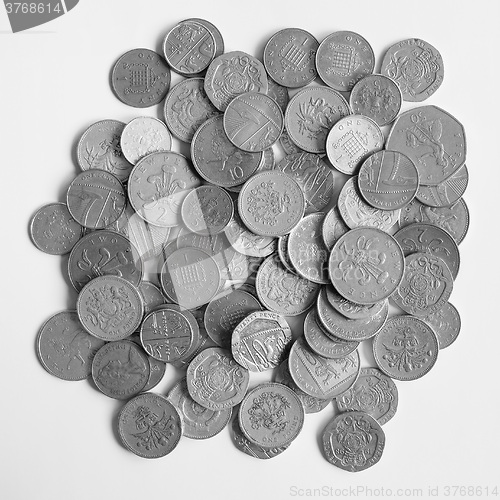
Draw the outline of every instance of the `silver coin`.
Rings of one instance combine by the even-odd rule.
[[[343,357],[355,351],[359,345],[359,341],[347,341],[334,337],[325,331],[320,322],[317,311],[314,309],[308,313],[304,321],[304,338],[311,350],[320,356],[331,359],[336,358]]]
[[[148,49],[140,48],[126,52],[118,59],[113,68],[111,78],[112,88],[116,96],[124,103],[130,106],[141,108],[149,107],[157,104],[162,101],[169,89],[171,78],[170,69],[163,58],[155,52]]]
[[[257,299],[249,293],[240,289],[236,289],[222,295],[222,296],[211,301],[207,306],[204,317],[204,323],[207,333],[214,342],[225,349],[231,349],[231,338],[234,328],[247,316],[253,312],[262,310],[262,307]]]
[[[291,232],[288,241],[288,254],[292,265],[298,275],[314,283],[321,284],[326,284],[330,282],[328,275],[328,264],[329,252],[324,243],[322,237],[322,226],[325,215],[322,211],[308,215],[301,219]]]
[[[292,141],[300,148],[311,153],[325,153],[327,136],[332,126],[342,118],[350,114],[350,110],[347,102],[342,95],[336,91],[326,87],[312,86],[301,90],[293,96],[288,105],[285,115],[285,127]]]
[[[139,285],[138,289],[144,304],[144,314],[147,315],[153,310],[162,305],[166,303],[165,298],[158,287],[152,283],[148,281],[142,281]]]
[[[351,472],[363,471],[376,464],[382,456],[385,445],[385,433],[377,421],[369,415],[362,412],[347,412],[337,416],[328,423],[323,432],[322,439],[325,458],[332,464],[344,470]]]
[[[244,52],[238,51],[223,54],[217,57],[211,62],[206,74],[204,83],[206,94],[218,110],[224,111],[233,98],[240,94],[248,92],[258,92],[267,95],[268,87],[266,72],[263,64],[256,58]]]
[[[372,73],[374,69],[375,59],[372,47],[363,37],[356,33],[348,31],[341,31],[330,34],[322,41],[316,53],[316,65],[319,76],[325,84],[334,89],[340,91],[350,91],[357,82],[364,77]]]
[[[148,355],[149,370],[149,374],[148,381],[142,391],[149,391],[155,387],[160,383],[164,376],[166,371],[166,363],[159,361]]]
[[[410,314],[417,316],[427,316],[436,312],[441,309],[448,300],[451,294],[453,287],[453,277],[450,270],[444,260],[432,254],[418,252],[407,256],[405,259],[405,270],[403,279],[397,290],[392,294],[392,299],[401,309]]]
[[[316,413],[324,409],[330,404],[331,400],[318,398],[311,396],[307,394],[297,387],[291,376],[288,365],[288,360],[284,360],[278,367],[275,377],[275,382],[286,386],[293,390],[302,402],[306,414]]]
[[[354,85],[350,95],[350,105],[353,113],[363,115],[369,117],[380,126],[385,126],[392,122],[396,117],[400,111],[403,98],[401,91],[397,83],[392,79],[386,76],[377,74],[373,74],[363,78]]]
[[[149,364],[146,355],[141,348],[133,342],[126,340],[121,340],[114,342],[110,342],[101,347],[94,357],[92,364],[92,377],[98,389],[104,394],[109,397],[122,400],[127,399],[137,394],[143,390],[149,378]]]
[[[224,53],[224,41],[222,36],[220,32],[217,27],[210,22],[204,19],[196,18],[191,18],[184,21],[192,21],[200,24],[204,26],[211,34],[214,39],[215,45],[215,57],[216,57]]]
[[[288,234],[278,238],[278,256],[283,266],[290,272],[294,274],[297,274],[290,259],[288,251],[288,240],[290,235]]]
[[[162,227],[170,227],[177,226],[180,221],[180,212],[182,201],[191,189],[200,185],[200,181],[187,158],[175,152],[157,152],[149,155],[138,162],[131,173],[128,185],[128,194],[130,203],[138,215],[151,224]]]
[[[403,252],[397,241],[390,235],[376,228],[356,228],[343,235],[335,244],[330,255],[329,264],[329,276],[337,292],[346,299],[359,304],[375,304],[389,297],[398,287],[402,281],[405,267],[405,261]]]
[[[233,258],[225,268],[221,270],[221,278],[230,281],[246,281],[260,266],[262,259],[260,258],[247,256],[239,253],[240,252],[236,252]]]
[[[64,203],[52,203],[42,207],[35,213],[30,221],[29,229],[31,240],[38,249],[46,253],[53,255],[63,255],[69,253],[73,247],[81,237],[83,233],[83,227],[75,221]]]
[[[401,152],[411,159],[419,172],[420,181],[421,185],[435,186],[440,184],[454,173],[464,164],[466,157],[466,147],[465,132],[462,124],[447,112],[435,106],[421,106],[401,114],[394,123],[389,134],[386,144],[387,149]]]
[[[337,206],[341,216],[347,226],[352,229],[359,227],[370,227],[379,229],[383,231],[387,231],[399,220],[401,209],[389,210],[382,210],[374,208],[367,204],[361,197],[359,193],[357,177],[350,177],[344,185],[339,195]]]
[[[440,350],[450,346],[457,338],[460,332],[461,324],[460,316],[456,308],[451,303],[447,302],[441,309],[421,319],[430,325],[437,337]]]
[[[127,280],[137,287],[141,281],[143,273],[143,265],[137,251],[127,238],[113,231],[103,230],[85,235],[76,243],[71,252],[68,261],[68,273],[71,283],[78,292],[90,281],[95,278],[106,275],[118,276]]]
[[[216,344],[212,342],[208,336],[205,331],[200,328],[200,334],[197,340],[193,343],[193,347],[189,350],[183,358],[172,363],[171,364],[176,368],[180,370],[187,370],[190,363],[197,355],[205,349],[212,347],[216,347]]]
[[[438,256],[445,261],[452,273],[454,279],[457,277],[460,265],[460,256],[458,247],[454,239],[449,233],[438,227],[430,224],[414,223],[402,228],[394,234],[394,237],[401,247],[406,256],[418,252],[423,252]]]
[[[181,216],[186,228],[195,233],[206,236],[215,235],[223,232],[233,216],[234,212],[234,204],[232,199],[224,189],[218,186],[204,185],[191,191],[184,199],[181,208]]]
[[[336,403],[339,411],[344,412],[357,411],[365,413],[371,416],[382,426],[386,423],[396,414],[398,403],[398,394],[397,387],[391,378],[385,375],[376,368],[361,368],[359,376],[355,384],[347,391],[336,398]]]
[[[268,88],[267,95],[273,99],[280,107],[284,115],[289,101],[289,96],[287,88],[275,82],[270,78],[268,78]]]
[[[92,335],[105,341],[114,341],[123,339],[135,332],[141,323],[144,311],[142,298],[137,288],[128,281],[117,276],[108,275],[95,278],[86,284],[80,292],[76,304],[79,319],[85,329]]]
[[[214,38],[211,32],[202,24],[193,20],[186,20],[179,23],[166,34],[163,44],[163,49],[165,58],[172,70],[184,76],[192,76],[200,73],[206,70],[215,56],[216,47]]]
[[[284,129],[279,139],[279,142],[285,154],[285,155],[289,155],[304,152],[304,150],[295,145],[291,139],[286,129]],[[286,123],[285,126],[286,128]]]
[[[205,439],[213,437],[222,431],[228,423],[232,414],[232,408],[217,411],[205,408],[192,399],[188,391],[186,379],[181,379],[169,392],[167,398],[177,409],[181,416],[183,423],[183,436],[193,439]]]
[[[355,382],[358,376],[360,368],[360,363],[359,354],[357,350],[343,357],[333,358],[327,358],[320,356],[311,350],[303,337],[299,337],[294,343],[290,351],[289,361],[289,369],[293,380],[301,390],[310,395],[316,397],[330,400],[341,394],[350,388]]]
[[[330,305],[341,314],[348,319],[365,319],[377,315],[385,306],[385,300],[383,300],[374,304],[357,304],[339,295],[331,285],[326,288],[326,297]]]
[[[233,332],[231,343],[231,349],[234,359],[243,367],[255,372],[263,371],[277,367],[284,359],[292,339],[290,327],[284,318],[277,313],[266,311],[258,311],[252,313],[237,325]]]
[[[165,397],[152,393],[145,393],[139,395],[127,402],[120,412],[118,419],[118,429],[120,437],[125,447],[130,451],[143,458],[159,458],[167,455],[175,449],[182,435],[183,425],[178,411]]]
[[[147,353],[152,357],[162,362],[169,363],[182,359],[190,347],[193,341],[193,331],[189,322],[185,316],[180,312],[172,309],[160,308],[149,313],[144,319],[141,326],[140,335],[141,343]]]
[[[195,133],[191,145],[191,157],[194,165],[199,175],[209,182],[224,187],[236,186],[245,182],[257,170],[262,160],[263,152],[244,152],[232,144],[227,137],[223,125],[223,116],[219,115],[209,119],[202,124]]]
[[[36,348],[38,357],[43,367],[51,374],[61,379],[73,381],[86,379],[91,373],[92,360],[98,350],[104,345],[103,341],[87,333],[83,328],[80,322],[76,311],[63,311],[52,316],[43,324],[36,338]]]
[[[306,31],[296,28],[286,28],[274,34],[267,43],[264,49],[263,59],[264,65],[270,77],[279,84],[285,87],[293,88],[302,87],[313,81],[317,75],[315,64],[315,57],[319,44],[315,37]]]
[[[271,147],[279,138],[283,129],[283,113],[277,102],[267,95],[256,92],[249,92],[237,96],[229,103],[224,113],[223,122],[224,129],[228,138],[235,146],[244,151],[251,152],[263,151]]]
[[[349,227],[345,223],[341,217],[337,206],[335,206],[328,212],[327,212],[323,221],[322,230],[322,235],[323,241],[328,250],[331,251],[336,241],[344,234],[349,231]]]
[[[384,302],[384,307],[375,315],[371,317],[363,319],[349,319],[345,317],[332,307],[327,298],[327,292],[324,287],[318,296],[317,307],[318,317],[322,326],[324,327],[325,332],[330,334],[337,338],[347,341],[362,341],[372,337],[380,330],[387,320],[389,307],[387,301]]]
[[[242,401],[245,396],[249,382],[249,371],[235,362],[230,351],[217,347],[212,347],[204,350],[193,359],[189,365],[186,376],[187,386],[190,396],[203,407],[213,410],[225,410],[237,405]]]
[[[452,205],[461,198],[467,188],[469,176],[467,168],[464,163],[460,168],[455,171],[452,175],[440,183],[436,186],[420,186],[417,192],[416,198],[422,203],[431,207],[443,207]]]
[[[420,102],[426,99],[434,93],[442,83],[444,75],[443,61],[439,52],[430,44],[420,39],[406,39],[395,44],[388,49],[382,61],[381,73],[395,80],[401,89],[404,101]]]
[[[191,142],[196,130],[208,119],[219,114],[219,112],[213,105],[206,95],[204,88],[204,78],[190,78],[181,81],[170,90],[165,100],[164,109],[164,115],[167,126],[175,137],[185,142]]]
[[[258,235],[278,237],[289,233],[302,218],[305,208],[305,198],[302,190],[296,181],[283,172],[273,170],[258,173],[246,182],[238,197],[238,211],[241,219],[248,229]]]
[[[323,210],[330,202],[333,192],[335,180],[331,170],[320,156],[309,153],[298,153],[286,156],[273,168],[285,173],[294,179],[304,191],[306,206],[305,212],[306,214]]]
[[[462,242],[466,235],[469,227],[469,212],[466,204],[462,197],[448,207],[429,207],[417,200],[413,200],[410,204],[402,209],[400,219],[400,227],[405,227],[411,224],[420,223],[434,225],[442,229],[451,235],[458,245]]]
[[[298,435],[303,427],[305,413],[303,405],[295,392],[283,384],[273,383],[265,383],[258,386],[248,392],[240,407],[238,416],[241,429],[246,437],[255,444],[266,447],[278,447],[291,443]]]
[[[326,141],[326,154],[332,165],[339,171],[348,175],[352,175],[356,173],[362,162],[371,154],[381,150],[384,144],[384,137],[380,128],[374,121],[367,117],[359,114],[347,116],[336,122],[329,132]]]
[[[80,225],[90,229],[102,229],[116,221],[125,209],[126,201],[125,193],[122,185],[118,178],[106,171],[93,169],[82,172],[72,181],[67,191],[66,202],[69,211],[74,220]]]
[[[394,379],[404,381],[415,380],[425,375],[434,365],[437,359],[439,349],[437,337],[432,328],[422,320],[413,316],[406,315],[390,318],[384,327],[375,338],[373,344],[373,351],[376,363],[382,372]]]
[[[120,142],[123,154],[130,163],[134,165],[145,156],[154,152],[170,151],[172,143],[171,135],[163,122],[155,118],[149,117],[137,117],[130,121],[125,127],[122,132]]]

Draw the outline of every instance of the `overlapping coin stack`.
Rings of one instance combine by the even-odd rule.
[[[395,415],[398,402],[397,381],[417,380],[434,367],[440,350],[449,346],[460,332],[460,317],[448,300],[459,269],[459,245],[468,230],[468,210],[462,197],[468,181],[464,127],[449,113],[435,106],[419,106],[400,113],[402,101],[421,102],[434,93],[443,81],[443,62],[437,49],[420,39],[403,40],[390,48],[382,59],[380,74],[374,74],[375,56],[367,40],[352,31],[335,32],[319,43],[312,34],[297,28],[283,29],[270,38],[260,59],[240,51],[226,52],[219,29],[203,19],[182,20],[165,35],[163,56],[144,48],[122,54],[112,70],[112,87],[118,99],[140,109],[164,102],[164,120],[139,116],[127,124],[110,119],[91,124],[78,142],[77,158],[82,171],[68,186],[66,203],[47,204],[34,215],[30,228],[35,246],[50,254],[69,254],[68,276],[78,295],[76,310],[60,312],[46,321],[36,338],[40,362],[52,374],[68,381],[91,377],[102,394],[125,401],[117,423],[124,446],[143,458],[167,456],[184,437],[204,440],[217,434],[230,423],[234,444],[248,455],[267,460],[285,451],[300,432],[306,415],[335,404],[336,414],[323,431],[323,454],[330,463],[349,471],[361,471],[380,461],[386,440],[382,426]],[[168,364],[180,377],[168,394],[149,392],[160,382]],[[376,366],[362,367],[357,348],[363,340],[372,343]],[[274,382],[252,385],[252,372],[272,373]],[[304,328],[293,332],[286,320],[296,315]],[[190,144],[190,158],[175,151],[181,141]],[[171,70],[184,78],[171,88]],[[391,125],[387,139],[380,127]]]

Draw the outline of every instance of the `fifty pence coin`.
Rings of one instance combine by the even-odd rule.
[[[446,302],[441,309],[427,316],[420,318],[430,325],[436,335],[438,340],[439,348],[443,349],[451,345],[456,339],[460,333],[461,323],[460,315],[455,307],[451,303]]]
[[[420,186],[417,192],[416,198],[422,203],[431,207],[443,207],[452,205],[462,197],[467,187],[469,177],[466,165],[464,164],[449,177],[436,186]]]
[[[349,227],[345,223],[340,215],[340,213],[337,206],[334,206],[330,211],[326,213],[322,226],[322,235],[323,241],[328,250],[331,251],[336,241],[344,234],[349,231]]]

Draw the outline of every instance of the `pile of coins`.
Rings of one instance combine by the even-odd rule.
[[[112,87],[119,100],[138,109],[164,102],[164,121],[140,116],[127,123],[109,119],[92,124],[79,140],[77,156],[82,172],[69,184],[66,203],[49,204],[34,214],[30,227],[34,244],[51,255],[69,253],[68,276],[78,295],[75,311],[63,311],[46,320],[37,337],[37,353],[46,371],[64,380],[81,380],[90,376],[103,395],[126,401],[116,424],[125,447],[145,459],[166,456],[182,438],[206,439],[222,431],[231,419],[234,445],[251,456],[267,460],[283,452],[300,433],[306,413],[320,412],[333,402],[339,411],[322,432],[325,459],[344,470],[361,471],[379,462],[386,444],[382,426],[395,415],[399,398],[395,381],[418,380],[435,365],[439,351],[454,342],[460,330],[459,312],[448,302],[459,268],[459,245],[468,230],[468,209],[462,198],[468,179],[464,128],[452,115],[435,106],[422,106],[400,113],[402,101],[421,102],[435,92],[443,81],[443,63],[437,49],[417,38],[402,41],[389,48],[381,63],[381,74],[374,74],[375,56],[368,42],[355,32],[335,32],[320,43],[308,32],[292,27],[270,37],[261,60],[240,51],[226,52],[219,29],[202,19],[180,21],[164,38],[164,57],[148,49],[133,49],[120,57],[112,70]],[[162,378],[168,363],[183,375],[167,396],[150,392]],[[358,347],[362,341],[371,341],[377,367],[361,367]],[[251,373],[275,370],[273,381],[249,388]],[[176,140],[190,143],[190,159],[171,149]],[[292,331],[286,317],[303,316],[303,331]],[[171,70],[185,78],[171,88]],[[380,128],[392,124],[387,140]],[[342,184],[338,198],[332,194]]]

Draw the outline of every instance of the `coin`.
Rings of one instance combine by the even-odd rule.
[[[155,52],[148,49],[140,48],[126,52],[118,59],[113,68],[111,78],[112,88],[116,96],[124,103],[130,106],[141,108],[149,107],[158,104],[164,98],[168,91],[171,79],[170,69],[163,58]]]
[[[249,293],[243,290],[237,289],[223,295],[211,301],[206,308],[204,318],[204,323],[207,333],[214,342],[225,349],[231,349],[231,336],[235,327],[247,316],[253,312],[263,310],[258,300]]]
[[[256,288],[259,299],[264,306],[269,310],[285,316],[296,316],[301,314],[310,308],[315,302],[319,289],[318,285],[310,281],[288,271],[281,263],[276,254],[273,254],[264,261],[259,268],[256,279]]]
[[[140,330],[140,341],[145,350],[149,355],[158,360],[166,363],[170,363],[181,359],[186,353],[190,347],[193,341],[193,331],[187,318],[180,312],[172,309],[161,308],[151,312],[145,317]]]
[[[469,225],[469,212],[466,204],[462,197],[451,205],[446,207],[430,207],[425,205],[418,200],[414,200],[402,210],[400,218],[400,227],[405,227],[411,224],[418,223],[430,224],[439,227],[451,235],[458,245],[462,242],[467,233]]]
[[[69,211],[74,220],[80,225],[90,229],[100,229],[104,228],[118,219],[125,208],[126,200],[125,193],[122,185],[118,178],[106,171],[93,169],[82,172],[72,181],[67,191],[66,202]]]
[[[337,416],[328,423],[323,432],[322,439],[325,458],[332,464],[344,470],[351,472],[357,472],[365,470],[374,465],[381,459],[385,444],[385,433],[377,421],[369,415],[362,412],[347,412]]]
[[[200,126],[194,135],[191,145],[191,156],[194,165],[199,175],[209,182],[224,187],[236,186],[245,182],[258,168],[263,156],[263,152],[244,152],[232,144],[227,137],[223,125],[223,116],[219,115],[209,119]]]
[[[331,251],[336,241],[344,234],[349,231],[349,227],[345,223],[341,217],[337,206],[334,206],[330,211],[326,213],[322,226],[322,235],[323,241],[328,251]]]
[[[181,208],[181,216],[185,226],[192,232],[206,236],[214,235],[223,232],[233,216],[234,210],[233,200],[225,190],[218,186],[204,185],[190,191],[184,199]]]
[[[118,429],[120,437],[125,447],[130,451],[143,458],[159,458],[167,455],[176,447],[182,435],[183,426],[181,418],[177,410],[165,397],[152,393],[145,393],[139,395],[127,402],[120,412],[118,419]]]
[[[162,227],[173,227],[179,224],[181,204],[189,190],[200,185],[200,181],[187,158],[175,152],[157,152],[149,155],[138,162],[132,172],[128,184],[128,194],[130,203],[139,216],[151,224]]]
[[[217,57],[211,62],[206,74],[204,83],[206,94],[212,102],[220,111],[224,111],[233,98],[240,94],[248,92],[258,92],[262,94],[267,94],[268,86],[266,72],[263,64],[256,58],[244,52],[238,51],[233,51],[221,55]]]
[[[436,186],[420,186],[415,197],[422,203],[431,207],[443,207],[452,205],[461,198],[467,188],[469,176],[467,168],[464,163],[460,168],[455,171],[452,175],[440,183]]]
[[[388,297],[397,289],[403,278],[405,263],[403,251],[397,241],[390,235],[376,228],[357,228],[348,232],[337,240],[330,255],[329,264],[329,276],[337,292],[345,298],[358,304],[375,304]]]
[[[329,359],[343,357],[355,351],[359,345],[359,341],[346,341],[335,337],[325,331],[320,322],[318,315],[317,310],[313,309],[307,315],[304,321],[304,338],[311,350],[318,355]]]
[[[306,202],[305,214],[315,212],[322,211],[330,202],[333,193],[334,185],[334,178],[331,170],[320,156],[309,153],[298,153],[286,156],[273,168],[285,173],[294,179],[303,190]]]
[[[290,232],[301,219],[305,209],[305,198],[303,192],[297,182],[287,175],[279,171],[265,171],[255,175],[246,182],[238,197],[238,211],[241,218],[246,227],[256,234],[264,236],[281,236]]]
[[[92,279],[106,275],[117,276],[129,281],[137,287],[141,281],[143,273],[143,265],[137,251],[127,238],[113,231],[103,230],[91,233],[83,237],[76,243],[71,252],[68,261],[68,273],[71,283],[78,292]]]
[[[441,55],[432,45],[420,39],[406,39],[391,46],[387,51],[382,61],[381,68],[382,74],[394,79],[401,89],[404,101],[420,102],[426,99],[434,93],[442,83],[444,75],[444,69]]]
[[[326,289],[326,298],[331,306],[338,312],[348,319],[365,319],[377,315],[385,306],[385,300],[383,300],[374,304],[367,304],[365,305],[354,303],[338,294],[332,286],[328,286]]]
[[[36,348],[38,357],[43,367],[51,374],[63,380],[85,380],[91,373],[92,360],[98,350],[103,346],[104,342],[87,333],[83,328],[80,322],[76,311],[63,311],[50,317],[42,326],[36,338]]]
[[[355,384],[347,391],[336,398],[337,408],[342,412],[356,411],[366,413],[375,419],[380,425],[384,425],[395,415],[398,404],[398,394],[397,387],[391,378],[385,375],[376,368],[361,368],[359,376]]]
[[[395,303],[407,313],[417,316],[427,316],[436,312],[443,307],[450,297],[453,287],[453,277],[447,265],[443,259],[429,253],[424,253],[418,252],[407,256],[405,259],[405,270],[403,279],[397,290],[393,293],[392,298]]]
[[[268,88],[267,95],[273,99],[280,107],[284,115],[289,101],[289,96],[287,88],[275,82],[270,78],[268,76]]]
[[[288,240],[290,235],[288,234],[278,238],[278,256],[281,262],[286,269],[293,274],[297,274],[291,262],[290,257],[288,251]]]
[[[120,142],[123,154],[130,163],[134,165],[145,156],[154,152],[161,152],[171,150],[172,140],[171,135],[163,122],[155,118],[149,117],[138,117],[130,121],[125,127],[122,132]]]
[[[134,333],[141,323],[144,311],[142,298],[137,288],[128,281],[117,276],[109,275],[98,277],[87,283],[79,293],[76,306],[79,318],[84,328],[92,335],[106,341],[114,341],[123,339]]]
[[[332,165],[339,171],[348,175],[352,175],[356,173],[362,162],[371,154],[381,150],[384,144],[384,137],[380,128],[374,121],[367,117],[359,114],[344,117],[335,123],[328,133],[326,140],[326,154]]]
[[[402,381],[415,380],[425,375],[434,365],[437,359],[439,349],[436,334],[423,320],[409,315],[391,317],[384,327],[375,338],[373,344],[373,351],[376,362],[381,371],[391,378]]]
[[[301,390],[310,395],[316,397],[330,400],[349,389],[354,383],[358,377],[360,366],[359,354],[356,350],[352,353],[342,357],[334,358],[326,358],[318,355],[311,350],[303,337],[299,337],[294,343],[290,351],[289,361],[289,369],[293,380]]]
[[[461,323],[460,315],[455,307],[451,303],[446,302],[441,309],[429,315],[422,318],[425,322],[429,324],[436,335],[438,340],[439,349],[443,349],[451,345],[456,339],[460,333]]]
[[[285,127],[292,141],[300,148],[311,153],[324,153],[326,149],[326,142],[328,133],[334,124],[351,113],[347,102],[342,95],[336,91],[326,87],[312,86],[301,90],[292,97],[287,107],[285,115]]]
[[[465,132],[462,124],[449,113],[435,106],[422,106],[402,113],[393,124],[386,143],[386,149],[401,152],[410,158],[418,170],[421,184],[428,186],[437,186],[453,174],[464,164],[466,157],[466,149]]]
[[[169,92],[165,100],[164,109],[164,115],[167,126],[175,137],[185,142],[191,142],[196,131],[206,120],[219,114],[219,112],[213,105],[206,95],[204,88],[204,78],[188,78],[175,85]]]
[[[284,318],[277,313],[266,311],[258,311],[252,313],[237,325],[233,332],[231,343],[231,350],[235,361],[248,370],[255,372],[263,371],[277,367],[284,359],[292,339],[290,327]]]
[[[224,41],[222,36],[220,32],[217,27],[210,22],[204,19],[195,18],[191,18],[184,21],[192,21],[200,24],[204,26],[210,33],[214,39],[215,47],[215,57],[216,57],[224,53]]]
[[[142,281],[139,285],[138,289],[140,294],[143,301],[144,309],[144,313],[146,316],[150,312],[166,302],[165,298],[158,287],[152,283],[148,281]]]
[[[339,195],[337,208],[338,207],[340,214],[346,225],[352,229],[359,227],[370,227],[377,228],[383,231],[388,231],[398,220],[401,212],[400,209],[390,210],[384,210],[376,209],[367,204],[361,197],[359,193],[357,177],[350,177],[344,185]]]
[[[265,383],[258,386],[248,392],[240,407],[238,416],[241,429],[244,435],[255,444],[266,447],[279,447],[290,443],[297,437],[301,430],[304,422],[304,408],[299,398],[291,389],[284,385],[276,383]]]
[[[319,44],[315,37],[306,31],[296,28],[286,28],[274,34],[268,41],[264,49],[263,59],[264,65],[270,77],[279,84],[285,87],[293,88],[302,87],[313,81],[317,75],[315,64],[315,57]]]
[[[189,364],[186,377],[189,394],[197,403],[206,408],[214,410],[226,410],[240,403],[245,396],[249,381],[249,371],[235,362],[230,351],[217,347],[213,347],[201,351]]]
[[[225,268],[221,270],[221,278],[230,281],[245,281],[257,270],[263,260],[256,257],[252,257],[241,254],[235,251],[235,255]]]
[[[319,75],[325,84],[334,89],[340,91],[350,91],[359,80],[373,72],[375,61],[373,50],[368,42],[358,34],[350,31],[341,31],[330,34],[322,41],[316,53],[316,67]]]
[[[288,133],[285,127],[279,139],[279,142],[282,148],[285,153],[285,155],[289,155],[304,152],[304,151],[293,143]],[[285,125],[286,128],[286,122]]]
[[[94,357],[92,364],[92,377],[98,389],[107,396],[116,399],[128,399],[142,391],[148,381],[149,375],[149,365],[146,354],[133,342],[126,340],[120,340],[115,342],[110,342],[101,347]]]
[[[52,255],[63,255],[69,253],[73,247],[81,237],[84,229],[73,219],[65,203],[51,203],[42,207],[35,213],[30,221],[29,230],[31,239],[33,243],[39,250]]]
[[[181,379],[169,392],[167,398],[177,409],[181,416],[183,423],[183,436],[193,439],[206,439],[214,436],[221,432],[226,426],[230,419],[232,414],[232,408],[217,411],[203,407],[193,400],[189,394],[187,387],[186,379]]]
[[[423,252],[432,254],[443,259],[452,273],[454,279],[456,279],[460,265],[460,256],[458,247],[454,239],[449,233],[438,227],[430,224],[414,223],[402,228],[394,234],[394,237],[401,247],[406,256],[418,252]]]
[[[165,58],[172,70],[184,76],[190,76],[198,74],[206,70],[215,56],[216,44],[211,32],[202,24],[193,20],[186,20],[179,23],[166,34],[163,44],[163,49]]]
[[[363,115],[370,118],[380,126],[385,126],[392,122],[399,113],[403,99],[400,88],[394,80],[386,76],[378,74],[373,74],[365,77],[358,81],[352,89],[349,102],[353,113]]]
[[[324,328],[326,333],[330,334],[337,338],[347,341],[361,341],[372,337],[380,330],[387,320],[388,314],[388,304],[385,300],[384,307],[375,315],[371,317],[363,319],[349,319],[345,317],[333,308],[327,298],[327,289],[323,288],[320,292],[317,302],[317,310],[320,323]]]

